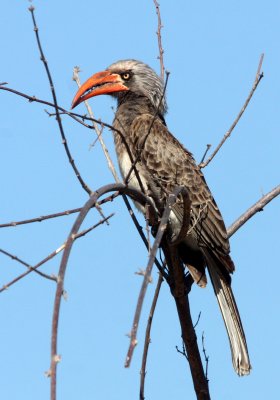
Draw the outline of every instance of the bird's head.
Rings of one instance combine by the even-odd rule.
[[[121,60],[108,67],[105,71],[99,72],[93,75],[80,87],[75,96],[72,103],[72,108],[76,107],[80,103],[94,96],[105,94],[110,94],[120,99],[127,93],[129,92],[138,96],[143,96],[148,98],[155,109],[158,109],[159,113],[163,116],[167,109],[164,93],[164,87],[162,79],[158,76],[152,68],[142,62],[134,60]]]

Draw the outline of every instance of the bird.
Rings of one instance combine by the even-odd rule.
[[[192,154],[169,132],[165,120],[167,106],[164,82],[151,67],[141,61],[131,59],[116,61],[103,71],[95,73],[79,88],[72,102],[72,109],[82,102],[98,95],[111,95],[118,101],[113,124],[113,132],[116,152],[121,173],[125,181],[135,188],[144,192],[156,204],[164,204],[169,194],[178,186],[185,188],[191,201],[190,222],[186,235],[178,245],[178,253],[182,262],[188,269],[194,281],[201,287],[205,287],[207,283],[206,270],[207,268],[227,331],[231,350],[233,367],[239,376],[249,375],[251,367],[245,335],[235,298],[231,286],[231,275],[234,271],[235,267],[230,255],[230,247],[226,229],[222,216],[203,175]],[[175,238],[181,228],[184,211],[182,201],[176,203],[171,209],[170,220],[171,232]],[[136,203],[137,207],[144,213],[143,207]]]

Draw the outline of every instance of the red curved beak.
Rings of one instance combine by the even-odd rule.
[[[112,73],[109,71],[104,71],[96,73],[92,76],[80,87],[75,96],[72,103],[72,109],[82,102],[94,96],[105,94],[110,94],[116,92],[129,90],[123,83],[122,79],[121,79],[120,75]]]

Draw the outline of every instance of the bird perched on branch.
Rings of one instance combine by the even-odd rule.
[[[187,233],[182,242],[178,244],[178,250],[181,260],[188,268],[195,282],[202,287],[206,286],[207,280],[205,271],[207,267],[222,314],[229,338],[232,355],[233,366],[239,375],[247,375],[251,370],[245,335],[238,310],[231,287],[231,279],[230,275],[234,270],[234,264],[229,254],[230,248],[226,229],[220,212],[200,169],[196,164],[192,155],[167,129],[164,118],[167,108],[163,81],[150,67],[142,62],[134,60],[122,60],[113,64],[104,71],[94,74],[79,89],[72,103],[72,108],[91,97],[103,94],[109,94],[115,97],[118,105],[113,125],[115,145],[121,172],[125,181],[143,192],[152,198],[156,206],[163,203],[176,186],[183,186],[187,190],[191,202],[190,225]],[[170,220],[170,224],[175,236],[180,231],[183,217],[183,209],[182,202],[177,202],[172,209]]]

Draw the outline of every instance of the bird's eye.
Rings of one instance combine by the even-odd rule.
[[[127,81],[131,78],[131,74],[128,72],[121,74],[122,80],[123,78],[126,82]]]

